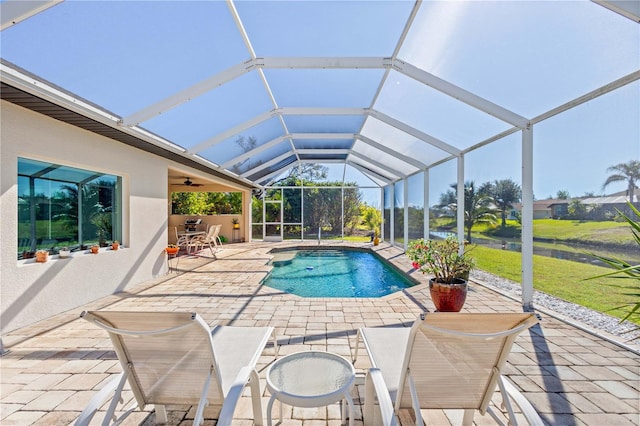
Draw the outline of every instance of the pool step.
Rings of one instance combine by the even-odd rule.
[[[290,264],[296,256],[296,252],[288,251],[283,252],[279,252],[273,253],[273,258],[270,263],[275,267],[284,266]]]

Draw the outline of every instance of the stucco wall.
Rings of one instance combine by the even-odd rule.
[[[0,179],[0,332],[4,333],[76,307],[79,314],[86,303],[165,273],[167,266],[163,249],[167,242],[167,179],[168,161],[127,146],[3,101],[0,105],[0,158],[1,162]],[[17,160],[19,156],[123,176],[123,249],[116,251],[103,250],[97,255],[76,253],[69,259],[60,259],[52,255],[47,263],[39,264],[31,260],[17,261]]]

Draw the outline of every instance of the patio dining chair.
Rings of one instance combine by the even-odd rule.
[[[175,236],[176,240],[176,245],[181,248],[184,247],[186,250],[188,247],[188,237],[184,235],[180,236],[178,231],[178,227],[174,227]]]
[[[80,317],[107,331],[121,365],[123,372],[102,388],[92,399],[76,421],[76,425],[88,425],[101,406],[111,398],[103,424],[107,424],[111,420],[118,424],[136,409],[135,404],[131,407],[122,407],[122,393],[126,383],[130,386],[137,407],[142,410],[148,403],[155,406],[156,422],[167,423],[165,405],[192,405],[197,406],[193,425],[200,425],[203,421],[203,409],[209,404],[222,406],[217,424],[231,425],[237,403],[246,385],[250,387],[255,425],[263,425],[260,387],[256,364],[270,338],[273,338],[274,354],[277,358],[277,343],[273,327],[251,327],[217,326],[211,329],[198,314],[186,312],[133,312],[96,311],[82,313]],[[114,413],[120,407],[117,419]]]
[[[483,415],[488,412],[498,424],[504,425],[505,414],[500,410],[496,411],[490,404],[498,387],[501,395],[503,407],[507,413],[509,425],[517,425],[523,416],[530,425],[545,425],[533,407],[525,398],[502,374],[508,355],[517,336],[538,322],[533,313],[455,313],[435,312],[421,315],[411,328],[360,328],[357,338],[364,343],[372,368],[368,371],[365,381],[365,400],[363,416],[365,425],[375,424],[398,425],[400,409],[413,408],[417,425],[424,425],[420,409],[464,409],[462,425],[472,425],[476,409]],[[516,415],[512,402],[521,409]],[[375,411],[376,396],[380,412]],[[357,357],[357,346],[354,361]]]

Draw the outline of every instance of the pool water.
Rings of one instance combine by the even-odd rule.
[[[278,252],[272,263],[274,267],[269,277],[265,280],[264,285],[304,297],[338,297],[357,298],[380,297],[411,287],[413,283],[380,260],[372,253],[347,250],[294,250],[296,251]]]

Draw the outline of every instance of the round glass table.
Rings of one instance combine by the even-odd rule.
[[[349,361],[339,355],[320,351],[305,351],[287,355],[275,361],[268,369],[266,375],[267,387],[271,395],[267,408],[267,425],[272,426],[272,412],[273,404],[276,399],[280,402],[280,417],[282,421],[282,404],[305,408],[325,406],[339,401],[346,400],[349,410],[349,425],[353,426],[354,418],[354,407],[350,392],[355,380],[355,369]],[[346,416],[346,405],[342,402],[342,419],[344,424]]]

